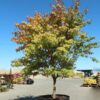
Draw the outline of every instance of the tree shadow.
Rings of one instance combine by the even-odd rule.
[[[19,97],[13,100],[34,100],[36,99],[32,96],[27,96],[25,97]]]
[[[37,97],[30,96],[22,97],[18,97],[15,99],[12,100],[54,100],[51,95],[43,95],[41,96],[35,96]],[[67,95],[58,94],[57,93],[56,98],[55,100],[71,100],[68,98],[71,98]]]

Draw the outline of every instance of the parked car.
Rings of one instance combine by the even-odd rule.
[[[26,80],[26,84],[33,84],[34,82],[34,80],[30,78],[27,78]]]

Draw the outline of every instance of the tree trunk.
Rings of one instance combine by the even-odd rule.
[[[53,74],[52,76],[53,82],[53,91],[52,96],[54,100],[56,99],[56,81],[58,76]]]

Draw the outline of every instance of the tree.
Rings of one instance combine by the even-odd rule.
[[[66,70],[70,70],[74,68],[75,63],[80,56],[83,57],[88,57],[92,58],[93,61],[98,61],[94,58],[90,56],[93,54],[92,49],[98,47],[98,43],[93,41],[96,38],[90,36],[85,32],[82,30],[86,25],[90,23],[90,21],[85,21],[85,14],[87,13],[86,10],[82,12],[80,12],[79,7],[80,3],[79,0],[75,0],[73,3],[73,5],[66,10],[66,9],[62,1],[63,0],[55,0],[55,3],[52,9],[52,10],[49,14],[41,15],[40,13],[36,13],[35,15],[31,17],[27,17],[27,21],[19,24],[15,24],[18,29],[17,31],[12,34],[14,34],[13,41],[20,45],[16,50],[17,51],[23,51],[24,53],[23,57],[20,58],[13,61],[12,62],[12,66],[22,66],[26,67],[24,69],[27,73],[32,72],[34,70],[41,70],[46,74],[51,75],[53,79],[53,92],[52,94],[53,98],[56,98],[56,93],[55,95],[56,89],[56,81],[59,76],[63,74],[62,72],[65,72],[65,68]]]

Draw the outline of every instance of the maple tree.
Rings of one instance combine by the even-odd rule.
[[[70,6],[67,10],[65,7],[62,1],[63,0],[55,0],[55,3],[53,7],[51,12],[49,14],[41,15],[40,13],[36,13],[35,15],[31,17],[27,17],[27,21],[19,24],[15,24],[18,29],[17,31],[13,33],[14,35],[13,39],[11,39],[19,45],[19,47],[15,50],[18,51],[23,51],[24,53],[23,57],[17,59],[13,61],[12,62],[12,66],[24,66],[24,71],[27,73],[29,73],[33,71],[34,70],[42,70],[45,74],[50,75],[52,76],[53,80],[53,92],[52,94],[54,99],[56,96],[55,94],[56,90],[56,81],[58,77],[67,72],[66,71],[66,70],[70,70],[74,68],[75,63],[80,56],[83,57],[88,57],[92,58],[93,61],[97,61],[96,59],[92,57],[93,52],[92,51],[93,48],[97,48],[98,47],[98,43],[93,41],[91,41],[95,39],[95,37],[90,36],[85,32],[82,30],[86,25],[90,23],[90,21],[86,21],[85,18],[86,10],[82,12],[80,12],[79,8],[80,4],[79,0],[74,1],[72,6]]]

